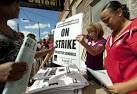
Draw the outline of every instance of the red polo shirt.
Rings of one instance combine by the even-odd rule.
[[[110,36],[107,41],[106,48],[107,52],[107,56],[105,60],[105,67],[108,72],[109,75],[113,83],[116,83],[126,81],[135,77],[137,77],[137,19],[134,19],[132,23],[128,26],[120,36],[114,41],[112,40],[114,39],[113,36]],[[129,93],[132,94],[137,94],[137,92],[131,92],[133,93]]]

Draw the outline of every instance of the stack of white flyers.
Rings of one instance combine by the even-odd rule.
[[[50,94],[54,94],[58,92],[58,94],[64,94],[63,91],[65,91],[65,94],[68,92],[70,92],[67,94],[82,94],[80,93],[81,91],[80,89],[84,87],[89,85],[87,80],[75,69],[74,69],[67,67],[55,67],[57,68],[56,71],[55,75],[50,76],[50,78],[48,75],[48,78],[40,80],[36,80],[32,86],[30,87],[29,92],[29,93],[34,94],[40,94],[45,93]],[[48,68],[45,70],[49,69],[53,69],[51,68]]]
[[[76,69],[68,67],[53,67],[51,68],[49,67],[45,69],[40,69],[37,73],[33,78],[34,80],[38,80],[47,79],[47,80],[51,77],[55,75],[61,75],[59,74],[69,73],[70,71],[74,71],[78,72],[78,69]]]

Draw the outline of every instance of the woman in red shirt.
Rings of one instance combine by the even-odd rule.
[[[115,94],[137,94],[137,38],[137,19],[129,20],[129,12],[127,7],[125,6],[127,5],[122,5],[120,2],[116,1],[110,1],[103,9],[101,13],[101,20],[113,31],[110,37],[108,38],[106,46],[107,55],[105,61],[105,67],[114,85],[110,87],[108,87],[111,92]]]

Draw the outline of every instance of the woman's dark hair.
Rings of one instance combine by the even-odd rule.
[[[0,0],[0,5],[9,5],[13,3],[14,2],[18,2],[19,4],[19,0]]]
[[[127,8],[126,4],[122,4],[118,1],[111,1],[107,4],[106,4],[102,10],[103,11],[105,9],[109,8],[113,11],[115,11],[120,8],[123,10],[123,16],[127,19],[131,18],[130,17],[129,9]]]
[[[31,38],[34,39],[35,39],[36,36],[34,34],[30,33],[26,36]]]

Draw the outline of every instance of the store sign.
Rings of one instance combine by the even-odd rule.
[[[79,14],[78,14],[66,19],[65,21],[57,23],[56,28],[54,30],[54,43],[56,47],[56,48],[54,52],[53,59],[53,63],[63,66],[76,65],[79,69],[83,69],[81,68],[83,63],[82,64],[82,59],[81,59],[83,48],[80,43],[76,41],[76,36],[80,34],[82,34],[82,28],[83,24],[82,22],[83,18],[83,14],[81,13]]]
[[[59,11],[63,11],[64,7],[64,1],[66,0],[20,0],[20,6],[23,7],[37,8],[42,9],[52,10]]]

